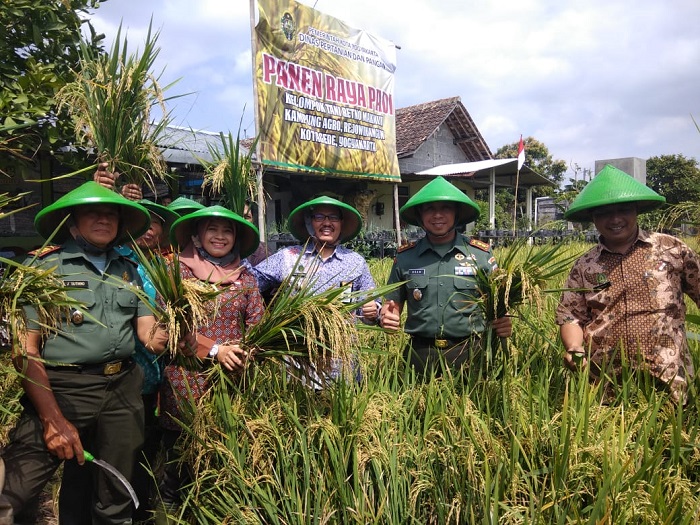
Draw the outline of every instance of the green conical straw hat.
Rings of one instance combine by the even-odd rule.
[[[300,205],[291,212],[288,221],[288,228],[293,235],[302,242],[306,242],[311,235],[309,233],[306,227],[305,216],[305,212],[313,213],[313,208],[323,205],[335,206],[340,209],[343,219],[343,223],[338,241],[341,244],[350,240],[357,236],[361,230],[362,226],[362,220],[359,212],[353,207],[339,200],[326,196],[321,196],[304,203]]]
[[[172,244],[177,247],[183,248],[190,242],[191,238],[196,232],[196,225],[199,220],[207,218],[222,218],[232,221],[236,226],[236,242],[238,245],[241,259],[245,258],[256,250],[259,244],[259,233],[257,228],[251,223],[239,215],[222,206],[216,205],[214,206],[206,207],[179,218],[172,226],[170,233],[170,239]]]
[[[180,217],[175,211],[171,210],[165,206],[156,203],[147,199],[143,199],[137,202],[150,212],[160,218],[163,223],[163,227],[166,235],[168,235],[172,224]]]
[[[176,213],[180,216],[187,215],[201,209],[205,208],[204,205],[192,199],[185,197],[178,197],[167,206],[168,209]]]
[[[427,184],[412,197],[404,205],[400,210],[401,219],[406,223],[422,227],[418,207],[423,204],[442,201],[454,202],[457,207],[455,226],[461,226],[477,220],[480,214],[480,207],[459,189],[442,177],[439,176]]]
[[[569,208],[564,214],[564,218],[571,221],[579,222],[592,221],[591,213],[596,208],[612,204],[629,203],[636,203],[638,213],[649,211],[660,206],[666,202],[665,198],[618,168],[608,164],[589,182],[574,200]]]
[[[148,228],[150,224],[150,215],[147,209],[135,202],[127,199],[121,195],[93,181],[88,181],[68,193],[37,213],[34,223],[37,231],[44,238],[49,238],[56,228],[71,211],[77,206],[92,204],[107,204],[116,205],[119,209],[120,225],[115,242],[118,243],[128,241],[130,237],[135,239],[141,236]],[[62,243],[71,237],[68,222],[64,222],[51,241],[58,243]]]

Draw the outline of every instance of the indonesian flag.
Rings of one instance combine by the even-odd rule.
[[[525,160],[525,150],[522,136],[521,134],[520,139],[518,146],[517,163],[517,170],[520,171],[520,170],[524,164]]]

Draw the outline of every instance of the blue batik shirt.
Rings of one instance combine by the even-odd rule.
[[[331,256],[324,261],[319,255],[314,245],[310,244],[305,247],[300,245],[283,248],[251,269],[256,278],[261,292],[276,288],[289,276],[293,274],[292,285],[299,287],[306,283],[310,283],[311,290],[316,293],[320,293],[336,287],[345,287],[348,292],[369,291],[375,289],[375,283],[364,257],[357,253],[342,246],[337,246]],[[357,315],[361,314],[360,308]]]
[[[133,356],[134,361],[141,367],[144,373],[144,382],[142,390],[143,395],[156,393],[162,380],[163,370],[162,360],[150,351],[135,337],[136,346]],[[146,273],[142,265],[138,264],[137,270],[143,282],[143,289],[150,299],[153,304],[155,304],[156,294],[156,289]],[[118,253],[138,263],[136,255],[129,246],[123,245],[115,248]]]

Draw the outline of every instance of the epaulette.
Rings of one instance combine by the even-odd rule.
[[[33,257],[42,258],[52,253],[59,251],[62,247],[59,245],[47,245],[49,246],[44,246],[35,250],[28,252],[28,255]]]
[[[411,241],[411,242],[402,245],[397,249],[397,253],[400,253],[411,248],[415,247],[416,243],[415,241]]]
[[[482,241],[478,239],[472,238],[469,242],[470,245],[487,252],[490,250],[490,244],[486,242]]]

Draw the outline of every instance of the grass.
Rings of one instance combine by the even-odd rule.
[[[498,376],[475,364],[462,375],[446,376],[426,383],[416,379],[400,358],[406,337],[362,329],[351,342],[359,352],[364,374],[361,382],[341,382],[317,393],[292,380],[277,357],[257,359],[242,378],[221,374],[187,426],[186,459],[195,473],[195,483],[188,488],[182,514],[183,523],[309,524],[338,523],[411,524],[457,524],[584,523],[623,524],[696,523],[700,517],[700,399],[697,378],[691,384],[688,404],[678,407],[643,374],[628,373],[619,384],[616,398],[605,405],[603,393],[582,374],[565,371],[553,315],[558,294],[546,294],[542,305],[523,303],[519,308],[508,357],[500,352],[493,357]],[[5,424],[10,424],[17,392],[8,386],[2,390]],[[370,266],[378,283],[385,282],[392,261],[372,261]],[[561,288],[565,276],[556,276],[546,283],[547,290]],[[696,341],[690,344],[696,370],[700,365],[700,349]],[[571,253],[582,253],[585,244],[568,246]],[[690,304],[689,313],[698,314],[697,306]]]

